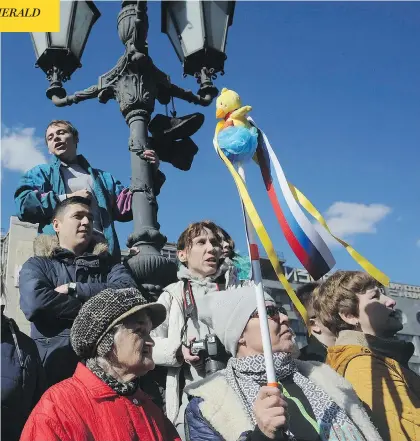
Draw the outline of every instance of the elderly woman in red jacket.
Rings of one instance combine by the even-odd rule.
[[[180,441],[179,435],[163,413],[139,387],[139,378],[155,367],[152,355],[154,343],[150,336],[151,331],[165,320],[166,312],[164,306],[156,303],[148,303],[137,289],[130,288],[116,290],[107,289],[98,294],[85,303],[74,322],[71,332],[71,343],[74,350],[80,357],[86,359],[86,366],[79,363],[73,376],[51,387],[43,396],[31,414],[23,430],[21,441],[137,441]]]

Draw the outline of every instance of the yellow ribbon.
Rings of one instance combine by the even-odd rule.
[[[220,148],[217,141],[217,135],[223,125],[223,122],[219,122],[216,127],[214,142],[217,151],[230,172],[234,180],[241,198],[244,204],[247,213],[266,253],[280,282],[281,282],[292,302],[306,324],[308,331],[310,330],[309,323],[309,318],[306,310],[286,278],[283,272],[272,242],[259,216],[247,190],[246,186],[242,179],[228,158],[224,154]]]
[[[290,189],[296,201],[302,206],[326,229],[328,233],[342,245],[344,246],[347,251],[353,258],[367,273],[373,277],[383,285],[388,286],[390,281],[389,277],[377,268],[361,255],[352,247],[347,243],[336,236],[332,234],[325,220],[319,212],[307,198],[295,187],[290,183],[288,183]]]

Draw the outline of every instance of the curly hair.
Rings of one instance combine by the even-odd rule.
[[[221,247],[221,238],[219,232],[219,227],[214,223],[210,221],[204,220],[205,221],[195,222],[190,224],[183,232],[180,236],[177,242],[177,250],[180,251],[184,250],[188,250],[192,247],[193,239],[199,236],[203,231],[206,228],[214,234],[215,238],[219,240]]]

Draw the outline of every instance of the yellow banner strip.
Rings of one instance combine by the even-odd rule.
[[[306,324],[308,331],[310,330],[309,325],[309,320],[307,312],[305,308],[295,293],[282,271],[282,269],[272,242],[259,216],[247,190],[246,186],[242,179],[235,169],[230,161],[224,154],[220,148],[217,141],[217,135],[223,123],[216,126],[214,141],[215,148],[230,172],[238,189],[240,196],[244,204],[247,213],[251,221],[267,255],[279,280],[282,284],[297,310]]]
[[[347,251],[356,262],[370,275],[383,285],[388,286],[390,281],[389,277],[378,269],[346,242],[332,234],[324,218],[308,199],[295,187],[290,183],[288,183],[290,189],[296,201],[300,203],[327,231],[331,236],[344,246]]]

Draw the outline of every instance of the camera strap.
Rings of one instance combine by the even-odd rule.
[[[188,320],[192,317],[194,309],[196,308],[196,303],[195,301],[191,284],[189,280],[184,279],[183,292],[184,319],[184,324],[181,331],[181,341],[186,347],[186,344],[184,340],[188,325]],[[210,334],[210,328],[207,326],[208,330]],[[219,287],[217,284],[217,289],[219,292]]]
[[[183,299],[185,318],[187,320],[191,317],[193,312],[196,305],[192,290],[191,284],[189,280],[184,280],[183,295]]]
[[[189,280],[184,279],[183,292],[183,301],[185,316],[186,319],[191,318],[193,312],[196,305],[195,301],[191,284]],[[219,286],[217,283],[217,291],[219,291]]]
[[[188,325],[188,321],[192,316],[195,306],[195,302],[190,281],[184,279],[183,292],[183,296],[184,318],[184,324],[181,331],[181,342],[184,346],[188,347],[186,340],[186,333]]]

